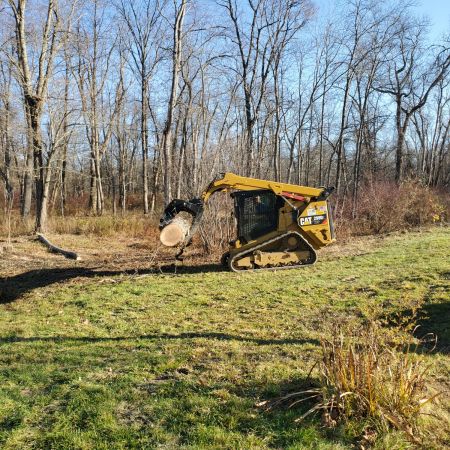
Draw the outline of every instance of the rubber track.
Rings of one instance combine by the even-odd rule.
[[[317,253],[300,233],[291,231],[281,235],[277,236],[258,245],[249,249],[247,249],[235,255],[229,262],[229,268],[233,271],[237,273],[241,273],[247,271],[268,271],[273,270],[292,269],[306,266],[311,265],[315,263],[317,258]],[[291,265],[281,266],[269,267],[246,269],[237,269],[233,267],[233,264],[237,259],[252,253],[260,248],[272,243],[276,241],[284,238],[291,235],[295,235],[299,237],[307,246],[313,254],[313,258],[312,262]]]

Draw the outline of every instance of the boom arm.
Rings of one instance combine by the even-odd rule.
[[[289,197],[293,195],[297,195],[310,198],[325,199],[332,192],[333,188],[315,188],[290,184],[271,181],[252,178],[239,176],[232,173],[226,173],[220,178],[213,180],[202,194],[201,198],[205,204],[209,199],[211,195],[218,191],[229,189],[241,190],[245,191],[261,189],[266,189],[271,190],[277,195],[285,197]]]

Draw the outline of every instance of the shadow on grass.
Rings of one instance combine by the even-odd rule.
[[[319,341],[315,339],[298,339],[294,338],[278,339],[271,339],[257,338],[242,336],[238,336],[224,333],[208,332],[189,332],[177,334],[150,334],[134,336],[93,337],[87,336],[51,336],[41,337],[37,336],[29,337],[12,336],[4,337],[0,337],[0,344],[20,342],[42,342],[65,343],[72,342],[93,343],[141,340],[160,340],[209,339],[224,341],[236,341],[252,343],[259,345],[308,344],[319,345]]]
[[[348,440],[338,429],[330,430],[323,428],[319,415],[309,417],[300,423],[294,422],[313,405],[313,400],[307,400],[296,405],[291,404],[303,396],[302,392],[317,386],[317,380],[307,375],[310,364],[287,378],[283,373],[269,381],[266,377],[254,376],[252,369],[239,378],[211,365],[214,375],[202,376],[206,372],[200,361],[181,358],[176,364],[167,364],[164,355],[136,342],[126,345],[127,352],[115,342],[143,339],[155,340],[212,339],[227,341],[241,341],[261,345],[317,343],[313,340],[299,339],[264,339],[211,332],[173,334],[151,334],[133,337],[0,337],[0,343],[29,343],[3,353],[14,354],[14,361],[21,361],[10,373],[8,368],[0,373],[2,380],[12,378],[12,384],[20,382],[20,390],[29,389],[37,399],[26,397],[27,405],[53,405],[42,409],[36,448],[74,448],[82,444],[95,448],[102,446],[97,432],[92,441],[87,434],[80,434],[79,430],[89,426],[91,430],[101,429],[109,448],[141,448],[143,435],[151,439],[145,448],[171,447],[170,442],[176,441],[179,447],[200,448],[223,448],[258,448],[254,443],[250,445],[247,436],[252,435],[259,443],[265,441],[270,448],[314,448],[333,443],[348,444]],[[9,434],[19,427],[28,428],[31,420],[25,415],[6,427]],[[66,428],[63,446],[56,431],[69,419],[70,424]],[[111,428],[99,421],[103,414],[114,416]],[[73,342],[97,346],[85,350],[67,345]],[[33,386],[29,373],[38,378],[42,390]],[[133,377],[137,367],[148,371],[145,376]],[[40,341],[50,344],[45,348],[45,358],[41,359]],[[277,402],[280,398],[293,393],[301,393],[287,401]],[[143,353],[128,351],[134,347],[143,349]],[[212,364],[214,360],[207,356],[206,364]],[[156,423],[157,433],[152,432],[152,426]],[[112,377],[104,378],[107,369]],[[101,345],[110,340],[111,346]],[[191,346],[191,342],[177,342],[182,343]]]
[[[405,346],[405,351],[413,351],[420,354],[427,353],[433,353],[450,354],[450,328],[449,324],[450,312],[450,301],[439,303],[425,303],[417,312],[409,309],[403,311],[399,314],[396,314],[392,325],[397,325],[399,317],[407,323],[412,323],[415,327],[414,336],[419,342],[418,346],[410,345]]]
[[[442,271],[437,282],[429,286],[429,291],[426,301],[419,311],[418,329],[419,337],[428,333],[434,334],[437,338],[436,347],[435,351],[444,354],[450,354],[450,286],[449,282],[450,278],[450,271]]]
[[[356,436],[352,437],[345,433],[342,426],[330,427],[324,426],[320,410],[310,414],[302,420],[298,420],[312,409],[320,399],[311,396],[310,391],[318,388],[320,384],[316,378],[308,376],[291,380],[282,380],[278,383],[268,383],[255,386],[256,390],[253,394],[267,402],[260,410],[261,430],[261,436],[268,428],[273,430],[273,439],[271,447],[277,448],[321,448],[321,443],[327,448],[332,443],[337,446],[341,445],[352,449],[356,443]],[[243,434],[249,430],[242,429]]]
[[[414,332],[414,337],[420,341],[419,345],[414,349],[414,346],[407,346],[408,351],[413,350],[418,353],[433,353],[450,354],[450,294],[448,281],[450,278],[450,272],[446,271],[439,273],[438,281],[428,286],[428,291],[424,297],[424,301],[418,309],[409,309],[401,310],[382,316],[387,322],[390,325],[396,326],[402,323],[407,323],[417,327]]]
[[[165,421],[164,427],[169,433],[177,435],[180,444],[190,448],[209,448],[205,443],[216,444],[213,448],[217,448],[217,442],[212,441],[198,440],[199,436],[198,431],[212,427],[221,438],[222,448],[259,448],[245,445],[245,441],[224,443],[223,439],[230,433],[235,437],[253,435],[266,440],[269,448],[318,448],[331,443],[349,445],[353,442],[343,433],[341,428],[325,428],[321,422],[321,414],[312,414],[300,422],[295,422],[316,404],[308,390],[318,387],[318,379],[308,376],[302,376],[274,381],[261,380],[257,382],[243,378],[236,383],[230,384],[222,380],[211,385],[203,385],[193,381],[192,376],[179,376],[159,378],[141,386],[146,392],[157,393],[162,399],[170,399],[175,406],[171,412],[170,420]],[[217,399],[218,387],[221,401],[209,403],[208,414],[200,414],[201,406],[213,398]],[[211,435],[203,437],[211,439]],[[223,396],[225,390],[228,394]]]
[[[110,277],[122,275],[157,275],[163,274],[167,275],[204,273],[205,272],[216,272],[227,271],[220,264],[204,264],[202,265],[192,265],[180,266],[168,265],[143,269],[103,270],[95,268],[77,267],[54,269],[50,269],[31,270],[27,272],[10,277],[0,277],[0,304],[6,304],[14,301],[23,295],[36,289],[78,278]]]
[[[428,334],[434,334],[437,338],[436,347],[434,351],[444,354],[450,354],[450,300],[449,302],[435,303],[430,303],[426,304],[421,308],[418,323],[419,327],[416,332],[416,336],[419,338]]]

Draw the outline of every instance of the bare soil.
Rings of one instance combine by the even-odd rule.
[[[87,269],[94,271],[103,271],[108,270],[126,274],[151,270],[156,271],[171,267],[175,265],[180,268],[184,266],[197,266],[207,264],[219,264],[222,251],[218,250],[212,254],[205,253],[197,241],[185,250],[183,262],[174,259],[178,249],[164,247],[154,236],[150,239],[131,238],[121,235],[104,237],[67,234],[46,234],[47,238],[57,246],[78,253],[81,261],[74,261],[57,254],[53,254],[33,235],[14,238],[9,245],[5,239],[0,238],[0,277],[14,276],[31,270],[72,268]],[[347,256],[357,256],[366,254],[369,249],[373,250],[374,246],[381,245],[388,235],[354,237],[350,239],[342,240],[330,246],[319,251],[319,259],[334,259]],[[410,234],[430,232],[425,229]]]

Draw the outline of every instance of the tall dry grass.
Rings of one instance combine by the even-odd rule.
[[[59,216],[53,216],[49,218],[48,225],[48,229],[49,233],[100,236],[113,236],[117,235],[126,236],[134,238],[144,238],[153,237],[158,235],[158,221],[157,217],[145,216],[138,213],[128,213],[123,216],[114,216],[110,214],[99,216],[80,215],[63,217]],[[10,230],[12,237],[15,237],[34,233],[34,220],[30,219],[23,219],[17,214],[11,215],[11,226],[9,227],[8,222],[4,216],[0,215],[0,236],[7,236]]]
[[[320,413],[323,425],[327,427],[334,427],[344,422],[356,421],[366,424],[365,433],[373,438],[391,430],[401,431],[415,444],[421,444],[427,430],[421,418],[427,405],[431,404],[438,394],[430,391],[430,368],[425,356],[418,351],[418,345],[413,343],[412,335],[406,342],[404,333],[398,334],[398,330],[387,329],[377,321],[369,321],[363,324],[347,323],[343,322],[333,326],[327,336],[321,340],[320,356],[314,368],[318,381],[316,387],[300,392],[293,393],[280,399],[275,404],[289,400],[291,406],[311,400],[314,404],[296,421],[301,421],[310,415]]]

